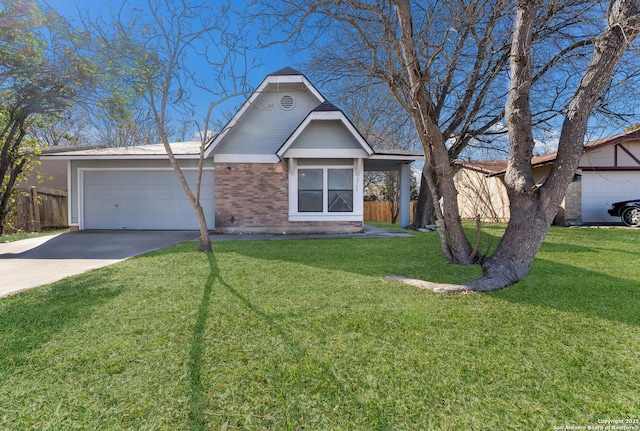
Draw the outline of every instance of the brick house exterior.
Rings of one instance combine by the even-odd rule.
[[[261,233],[290,234],[303,232],[308,233],[344,233],[362,230],[362,222],[292,222],[288,220],[288,171],[284,161],[274,164],[258,164],[240,163],[236,164],[222,163],[215,164],[216,175],[215,188],[216,212],[215,210],[216,231],[231,233]]]
[[[215,193],[216,207],[215,212],[216,230],[230,232],[239,228],[245,232],[270,228],[277,230],[287,229],[288,193],[287,169],[283,161],[275,164],[255,163],[256,164],[240,163],[233,164],[225,163],[216,163]]]
[[[327,101],[302,73],[290,68],[285,68],[267,76],[229,122],[205,148],[200,195],[201,202],[209,228],[217,232],[242,233],[345,233],[361,231],[363,227],[363,176],[365,170],[398,170],[402,179],[401,183],[401,215],[409,225],[409,165],[423,156],[419,153],[399,152],[376,153],[341,110]],[[150,230],[199,229],[195,213],[172,169],[163,144],[118,148],[82,149],[52,154],[46,157],[67,161],[70,226],[77,229],[146,229]],[[201,142],[170,143],[192,191],[197,182]]]

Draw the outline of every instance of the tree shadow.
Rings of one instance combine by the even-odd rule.
[[[633,281],[581,268],[577,272],[575,267],[567,264],[552,261],[538,257],[534,262],[530,274],[518,284],[502,290],[490,293],[491,296],[510,302],[540,306],[566,312],[576,312],[604,319],[636,326],[640,326],[640,309],[637,304],[638,292],[638,286]],[[533,282],[529,280],[545,280]]]
[[[428,261],[435,265],[446,265],[440,246],[430,247],[430,243],[420,240],[423,238],[374,238],[370,239],[313,239],[269,241],[244,241],[219,243],[218,253],[233,252],[249,258],[259,260],[292,263],[328,270],[349,272],[354,274],[367,275],[383,274],[395,271],[405,270],[414,275],[411,270],[416,268],[415,263],[416,259]]]
[[[334,271],[340,271],[369,276],[389,274],[399,274],[436,283],[460,283],[473,279],[481,270],[477,267],[457,267],[454,272],[446,262],[436,241],[427,242],[425,235],[412,238],[322,240],[278,241],[276,248],[271,241],[258,242],[228,243],[220,246],[218,250],[231,251],[255,259],[292,263]],[[590,254],[595,255],[604,251],[637,257],[637,253],[628,250],[576,244],[556,243],[548,241],[543,244],[541,253],[535,260],[530,273],[525,279],[515,285],[491,294],[502,299],[535,305],[541,305],[564,311],[573,310],[603,318],[636,325],[640,323],[640,312],[637,308],[637,288],[632,279],[625,279],[624,273],[618,277],[543,258],[545,252],[551,255],[562,253],[575,255],[577,259]],[[482,242],[488,244],[498,244],[500,237],[484,231]],[[467,272],[469,279],[459,279]],[[452,273],[457,274],[458,279],[453,277]]]
[[[453,280],[446,268],[453,265],[447,263],[444,257],[437,232],[420,233],[414,231],[411,237],[371,238],[331,238],[291,239],[275,241],[232,241],[219,243],[219,251],[232,251],[251,258],[269,261],[280,261],[299,264],[323,269],[341,271],[368,276],[393,273],[418,278],[425,275],[425,263],[430,277],[429,281],[447,283],[469,281],[467,280]],[[492,252],[502,237],[495,233],[496,229],[481,231],[480,253]],[[467,228],[466,232],[470,239],[475,238],[475,228]],[[475,268],[478,273],[479,266],[471,265],[466,268]],[[438,266],[446,270],[430,271]]]
[[[203,294],[198,310],[196,321],[193,332],[193,343],[190,351],[188,364],[191,388],[189,422],[189,426],[192,431],[197,431],[207,429],[207,422],[204,415],[205,395],[205,388],[202,382],[202,367],[205,343],[204,336],[210,305],[213,286],[217,282],[230,294],[234,297],[248,310],[269,326],[288,348],[296,361],[311,360],[322,372],[324,376],[329,377],[331,383],[339,389],[340,394],[347,394],[349,390],[344,386],[336,374],[333,367],[323,361],[312,358],[307,350],[297,341],[291,337],[275,319],[241,293],[223,278],[214,253],[207,253],[210,271],[204,287]],[[372,410],[378,420],[385,423],[381,427],[386,430],[389,426],[383,411],[376,407],[368,406],[351,397],[353,404],[366,413]]]
[[[205,283],[201,300],[199,305],[195,324],[193,330],[193,339],[191,348],[189,352],[188,363],[191,391],[190,397],[189,428],[192,430],[202,430],[206,429],[206,423],[203,416],[204,404],[203,400],[204,394],[204,390],[202,380],[202,366],[204,347],[204,336],[206,328],[206,322],[208,317],[213,286],[216,280],[220,278],[219,274],[220,272],[213,253],[207,253],[210,269],[209,274]]]

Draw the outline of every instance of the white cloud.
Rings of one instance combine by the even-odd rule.
[[[560,131],[556,130],[546,130],[534,137],[535,144],[534,151],[534,155],[543,155],[552,153],[557,151],[560,135]]]

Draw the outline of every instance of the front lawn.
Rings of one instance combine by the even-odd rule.
[[[210,256],[196,251],[196,243],[182,244],[0,300],[0,429],[109,430],[281,430],[551,430],[555,427],[596,427],[606,420],[626,420],[640,428],[640,230],[552,228],[529,276],[516,286],[490,294],[442,296],[381,278],[390,273],[452,284],[480,275],[478,267],[445,266],[436,233],[417,234],[415,238],[218,242]],[[499,227],[488,227],[483,243],[496,245]]]

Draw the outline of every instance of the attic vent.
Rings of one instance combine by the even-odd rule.
[[[294,98],[290,95],[283,95],[280,100],[280,108],[286,111],[293,109],[295,102]]]

